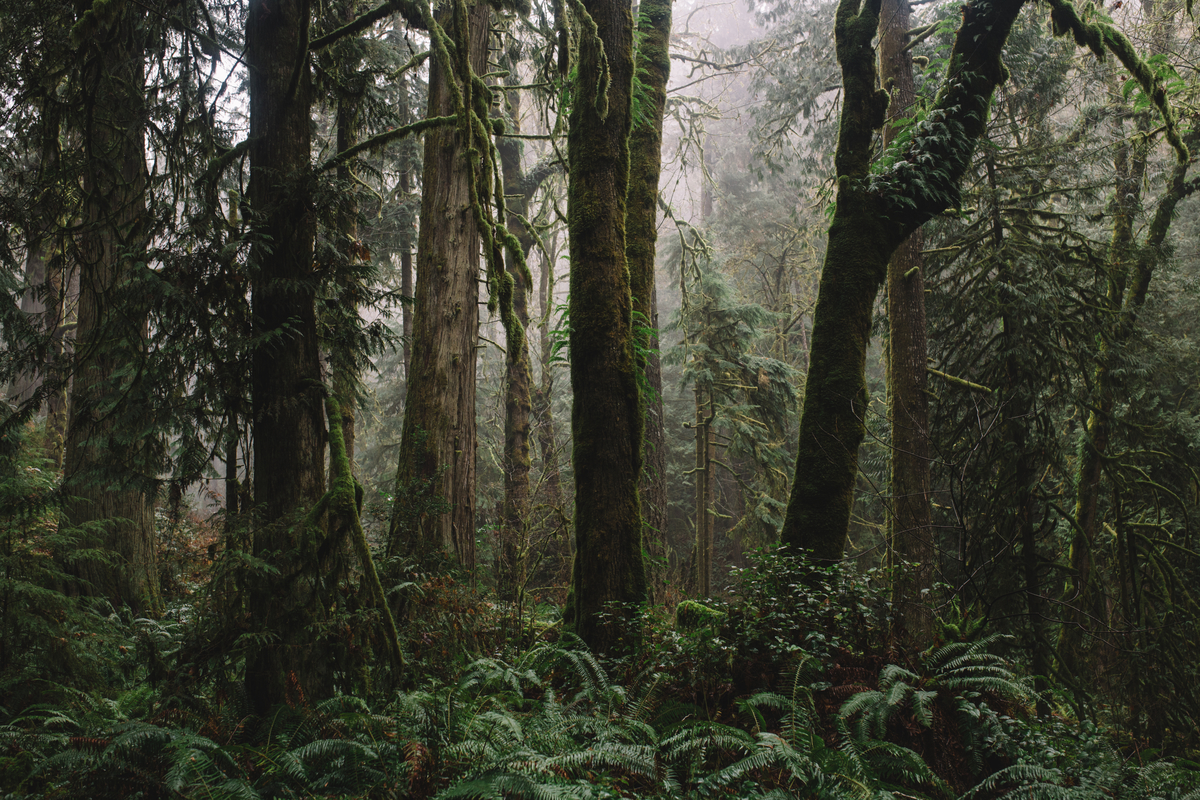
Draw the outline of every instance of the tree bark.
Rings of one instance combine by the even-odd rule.
[[[67,514],[71,526],[100,524],[99,547],[112,555],[114,564],[88,560],[74,565],[82,593],[106,597],[116,606],[128,605],[137,613],[155,613],[160,606],[152,508],[153,476],[146,474],[140,432],[142,409],[132,408],[126,397],[135,389],[144,346],[146,317],[127,285],[146,249],[145,80],[142,21],[132,8],[122,8],[110,23],[100,25],[86,44],[82,80],[84,103],[83,137],[84,155],[82,222],[78,243],[80,286],[72,390],[64,460],[64,492],[70,499]]]
[[[714,451],[713,428],[715,417],[711,393],[697,385],[695,389],[696,405],[695,432],[695,530],[696,534],[694,559],[695,567],[695,596],[701,598],[708,598],[712,592],[711,587],[714,541],[714,518],[712,512],[715,484],[713,471]]]
[[[570,242],[570,357],[573,394],[572,427],[574,444],[576,557],[567,616],[582,640],[599,653],[616,651],[647,596],[637,484],[642,450],[642,420],[633,341],[631,297],[625,247],[625,227],[629,166],[630,107],[633,70],[631,7],[614,0],[584,0],[588,17],[581,38],[570,120],[568,209]]]
[[[389,554],[423,557],[446,552],[470,570],[475,565],[476,348],[478,324],[478,287],[481,241],[471,200],[467,158],[462,133],[449,127],[426,132],[410,362],[394,505],[389,532]],[[468,12],[467,48],[471,71],[478,76],[486,71],[489,7],[480,2]],[[453,113],[448,81],[465,78],[446,75],[442,64],[435,58],[431,68],[428,116],[444,116]]]
[[[532,378],[527,335],[517,341],[506,339],[504,458],[505,476],[497,583],[499,599],[516,603],[522,598],[527,577],[527,560],[531,519],[530,475],[531,471],[530,441],[532,408]],[[504,138],[498,144],[510,215],[506,223],[522,252],[518,254],[510,248],[506,254],[506,271],[513,281],[513,313],[523,332],[529,328],[528,294],[530,290],[528,270],[520,268],[533,246],[533,239],[520,218],[526,216],[528,201],[537,187],[528,185],[522,170],[520,139]],[[519,132],[520,113],[519,94],[511,91],[508,98],[511,110],[509,123],[515,132]]]
[[[923,273],[923,234],[920,227],[899,245],[889,262],[887,278],[888,355],[888,419],[892,437],[890,457],[892,507],[888,522],[889,554],[899,570],[895,575],[892,590],[896,630],[919,650],[932,643],[934,619],[931,599],[938,564],[930,508],[930,448],[928,418],[926,324]],[[915,94],[911,53],[906,48],[911,15],[908,0],[883,0],[881,7],[879,76],[891,95],[883,138],[885,148],[892,144],[901,129],[898,120],[912,114]]]
[[[535,421],[535,437],[542,466],[542,505],[546,508],[542,523],[550,543],[549,556],[554,562],[549,573],[555,585],[560,587],[569,586],[572,557],[572,544],[568,532],[569,526],[562,492],[556,427],[552,404],[554,387],[550,327],[553,302],[553,266],[558,255],[556,241],[551,241],[546,258],[539,276],[539,289],[540,380],[532,399],[532,411]]]
[[[315,306],[316,280],[313,259],[316,219],[313,208],[310,162],[312,90],[306,55],[310,18],[308,0],[251,0],[247,15],[246,48],[250,101],[250,220],[256,241],[251,251],[253,333],[262,342],[253,354],[251,388],[256,528],[253,545],[255,555],[278,570],[278,575],[260,577],[251,587],[250,610],[262,630],[276,638],[248,659],[246,681],[247,691],[260,713],[275,704],[315,699],[330,691],[332,678],[326,659],[320,657],[310,626],[324,611],[319,571],[321,531],[305,524],[304,514],[324,495],[326,437]]]
[[[1000,52],[1024,0],[977,0],[965,7],[947,73],[961,77],[944,85],[923,128],[918,130],[904,156],[888,172],[870,177],[873,132],[884,124],[887,95],[876,88],[875,53],[870,43],[878,28],[880,0],[841,0],[836,16],[835,35],[843,79],[843,101],[835,163],[839,190],[814,315],[808,376],[801,416],[796,471],[780,541],[797,551],[810,551],[816,562],[836,562],[843,556],[854,497],[859,447],[865,434],[864,415],[868,399],[864,371],[874,300],[887,274],[887,265],[896,248],[928,218],[958,204],[958,183],[969,164],[976,141],[985,128],[992,91],[1006,76]]]
[[[337,180],[341,190],[335,221],[338,238],[337,245],[345,276],[339,281],[340,307],[349,309],[352,319],[357,319],[363,288],[361,280],[356,274],[362,259],[363,246],[359,236],[359,192],[356,187],[352,160],[346,160],[337,167]],[[351,46],[338,48],[340,83],[336,115],[336,147],[339,154],[358,144],[361,136],[360,111],[365,90],[365,78],[358,74],[360,60]],[[354,465],[357,398],[360,381],[359,354],[354,352],[330,352],[333,392],[341,412],[341,435],[351,471]],[[343,9],[342,21],[349,24],[358,16],[358,2],[352,0]]]
[[[643,464],[639,486],[645,543],[651,561],[648,567],[650,602],[663,602],[665,593],[667,554],[665,538],[667,513],[666,441],[662,393],[662,370],[659,349],[657,295],[655,273],[659,187],[661,168],[662,124],[670,70],[669,43],[672,21],[671,0],[643,0],[639,7],[636,65],[647,99],[642,120],[634,124],[630,134],[630,175],[626,214],[626,251],[636,324],[646,328],[638,365],[643,375],[643,405],[644,409]]]

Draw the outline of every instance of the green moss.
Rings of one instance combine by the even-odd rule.
[[[718,626],[725,618],[725,613],[698,602],[690,600],[685,600],[677,605],[675,615],[676,628],[681,632],[693,632],[705,628],[712,628]]]

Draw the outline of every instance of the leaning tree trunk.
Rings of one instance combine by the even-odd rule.
[[[874,302],[887,273],[887,265],[896,248],[928,218],[957,203],[959,181],[970,162],[976,141],[985,128],[992,91],[1007,75],[1000,58],[1003,45],[1024,0],[979,0],[963,7],[963,18],[950,59],[949,73],[960,77],[942,88],[925,128],[917,133],[906,153],[890,171],[873,178],[869,175],[874,132],[884,124],[888,95],[877,89],[875,55],[871,42],[877,31],[881,0],[841,0],[835,19],[837,54],[843,77],[843,102],[835,160],[838,194],[815,310],[806,391],[801,415],[796,471],[781,537],[782,543],[799,551],[809,550],[817,562],[832,563],[843,557],[854,498],[859,447],[864,437],[867,394],[864,369]]]
[[[642,419],[632,328],[632,307],[625,247],[631,93],[633,72],[632,21],[629,4],[611,0],[584,0],[587,15],[580,43],[568,140],[569,164],[568,214],[570,239],[570,359],[573,394],[572,426],[574,445],[576,554],[568,616],[582,640],[599,653],[617,649],[647,595],[637,483],[642,451]]]
[[[663,602],[665,593],[667,554],[665,539],[667,516],[666,444],[662,395],[662,371],[659,351],[657,296],[655,274],[659,188],[661,169],[662,124],[670,70],[669,43],[672,21],[670,0],[644,0],[639,7],[636,69],[646,94],[645,114],[633,127],[629,138],[630,172],[626,214],[626,251],[634,309],[637,314],[635,322],[646,330],[639,356],[639,368],[644,376],[644,406],[643,467],[639,484],[646,550],[650,557],[650,602]]]
[[[312,207],[310,158],[312,89],[307,64],[309,5],[307,0],[252,0],[247,11],[246,48],[250,101],[250,221],[255,243],[251,252],[253,333],[260,343],[252,357],[251,388],[256,529],[253,546],[255,555],[279,572],[253,581],[249,607],[262,632],[274,637],[247,661],[246,690],[260,712],[278,703],[316,699],[331,690],[331,668],[314,643],[310,626],[322,616],[324,602],[318,552],[322,531],[306,524],[304,515],[322,496],[325,489],[325,453],[324,396],[316,326],[314,252],[316,220]]]
[[[920,227],[898,246],[888,265],[887,283],[888,349],[888,417],[892,438],[890,461],[892,505],[888,531],[889,551],[900,571],[895,575],[892,591],[896,630],[919,650],[933,641],[932,593],[937,567],[937,552],[933,536],[930,500],[930,448],[928,418],[926,327],[923,275],[923,234]],[[883,0],[881,8],[880,79],[892,89],[888,112],[889,124],[883,128],[884,147],[890,146],[899,132],[897,119],[910,116],[915,99],[911,52],[906,49],[911,12],[908,0]]]
[[[389,554],[421,557],[445,552],[471,570],[475,562],[476,353],[481,240],[472,203],[468,161],[462,132],[453,126],[429,130],[425,135],[423,187],[418,244],[413,323],[403,426],[388,547]],[[485,74],[490,12],[488,4],[479,2],[468,13],[467,47],[471,73]],[[469,76],[448,76],[440,59],[434,59],[430,75],[428,116],[445,116],[454,113],[448,81],[470,80]]]
[[[108,598],[115,606],[127,605],[140,613],[154,613],[160,606],[152,508],[153,490],[146,475],[140,418],[144,409],[132,408],[126,397],[136,389],[137,367],[145,356],[146,317],[127,285],[146,249],[145,74],[140,13],[130,7],[119,10],[115,21],[100,27],[85,44],[82,77],[85,112],[82,135],[84,151],[82,221],[78,243],[80,287],[70,409],[64,460],[64,494],[70,498],[66,515],[72,526],[92,526],[101,548],[113,556],[111,564],[89,559],[74,565],[81,592]]]

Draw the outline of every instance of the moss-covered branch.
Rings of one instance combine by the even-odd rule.
[[[314,52],[324,48],[343,38],[362,32],[375,23],[395,13],[399,13],[409,26],[421,30],[425,29],[424,19],[418,4],[409,0],[386,0],[380,5],[361,15],[345,25],[313,40],[308,48]]]
[[[1131,41],[1094,7],[1089,6],[1086,14],[1090,19],[1083,19],[1069,0],[1049,0],[1051,8],[1051,19],[1055,36],[1061,36],[1070,32],[1078,45],[1088,47],[1099,59],[1104,60],[1106,51],[1112,52],[1138,83],[1162,117],[1167,139],[1175,150],[1179,164],[1185,164],[1190,160],[1189,148],[1182,138],[1162,82],[1147,62],[1140,58]]]
[[[335,169],[361,153],[376,150],[392,142],[405,137],[422,133],[431,128],[453,125],[457,122],[457,118],[452,116],[442,116],[424,118],[408,125],[393,128],[368,138],[334,156],[319,166],[317,171],[325,171],[331,169]]]

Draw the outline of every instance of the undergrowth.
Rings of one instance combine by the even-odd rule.
[[[52,555],[59,548],[80,552],[89,532],[60,530],[56,480],[29,457],[13,460],[0,481],[0,569],[0,793],[3,797],[406,798],[830,798],[1200,798],[1200,766],[1187,760],[1128,759],[1104,731],[1060,717],[1031,719],[1032,690],[995,636],[910,654],[888,650],[889,608],[880,576],[844,568],[817,569],[781,551],[761,555],[727,600],[681,606],[679,620],[652,620],[634,652],[603,662],[549,620],[526,626],[444,567],[392,566],[390,596],[403,617],[404,672],[373,670],[372,611],[347,607],[324,623],[321,635],[345,637],[338,695],[324,701],[285,705],[257,715],[239,677],[256,642],[240,611],[240,592],[262,566],[242,552],[207,550],[219,576],[197,591],[182,592],[161,619],[136,618],[101,601],[70,597],[70,579]]]

